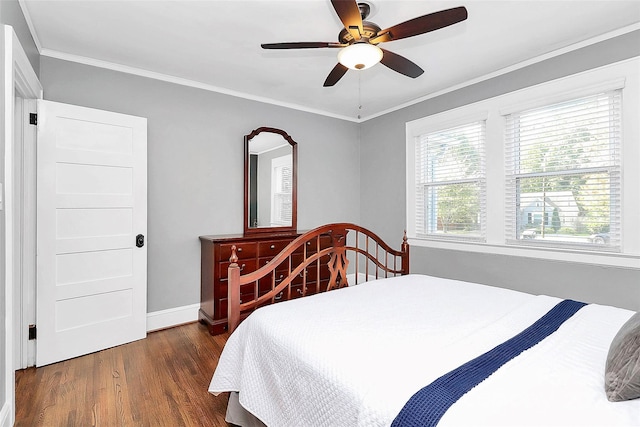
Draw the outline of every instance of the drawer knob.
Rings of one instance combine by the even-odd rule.
[[[272,244],[270,247],[270,249],[275,249],[275,245]]]
[[[242,247],[238,247],[237,250],[237,252],[242,252]]]

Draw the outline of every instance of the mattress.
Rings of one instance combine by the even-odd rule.
[[[534,295],[488,286],[421,275],[408,275],[379,280],[262,308],[251,314],[229,338],[211,382],[209,392],[216,394],[229,391],[239,392],[240,405],[269,426],[388,426],[413,394],[437,378],[509,339],[533,323],[559,302],[558,298]],[[613,307],[591,304],[580,310],[549,337],[509,362],[465,395],[444,414],[438,425],[489,425],[494,426],[533,425],[640,425],[640,400],[612,403],[607,400],[604,391],[604,367],[609,344],[618,330],[634,312]]]

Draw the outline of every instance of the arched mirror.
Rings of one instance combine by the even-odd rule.
[[[283,130],[266,127],[261,127],[245,136],[245,193],[244,230],[245,234],[266,233],[296,231],[297,227],[297,143]]]

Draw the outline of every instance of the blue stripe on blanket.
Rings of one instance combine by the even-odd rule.
[[[450,407],[460,398],[474,387],[487,378],[503,365],[524,351],[532,347],[554,332],[568,319],[587,304],[570,300],[563,300],[529,327],[517,335],[485,353],[437,379],[414,394],[405,405],[392,423],[392,427],[418,427],[435,426]]]

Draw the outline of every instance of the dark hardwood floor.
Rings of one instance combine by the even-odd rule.
[[[211,336],[204,325],[193,323],[148,334],[146,339],[39,368],[31,368],[16,372],[16,426],[171,426],[229,426],[224,420],[228,395],[213,396],[206,391],[228,335]]]

